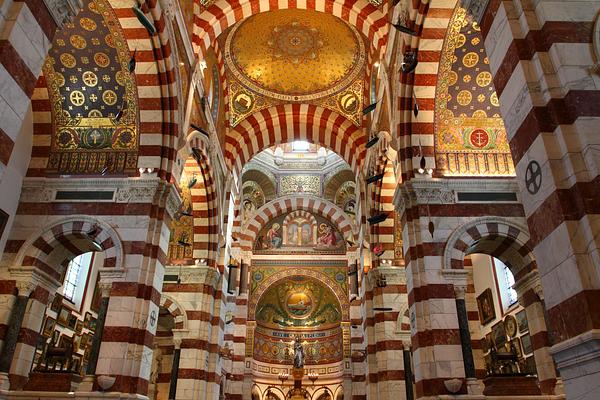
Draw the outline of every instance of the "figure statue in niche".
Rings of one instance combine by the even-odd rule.
[[[337,240],[336,235],[334,229],[330,226],[322,222],[319,227],[318,246],[323,247],[335,247],[337,244]]]
[[[274,223],[269,230],[266,235],[268,240],[269,248],[280,248],[282,244],[282,240],[280,230],[281,227],[279,223]]]
[[[294,368],[303,368],[304,366],[304,360],[305,356],[303,347],[300,341],[300,337],[296,335],[294,342]]]

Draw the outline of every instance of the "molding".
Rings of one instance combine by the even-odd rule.
[[[217,269],[206,266],[189,266],[169,265],[165,267],[165,275],[179,275],[182,283],[200,283],[209,285],[215,289],[220,277],[220,273]]]
[[[550,354],[553,356],[557,366],[559,368],[564,379],[568,379],[566,368],[583,368],[585,363],[592,362],[597,363],[600,359],[600,330],[594,329],[564,341],[555,345],[550,348]]]
[[[114,195],[112,199],[101,202],[110,202],[125,203],[134,202],[138,203],[142,202],[153,202],[158,190],[163,191],[172,184],[166,183],[156,176],[151,176],[142,178],[72,178],[68,179],[52,178],[24,178],[20,201],[26,203],[37,202],[35,203],[61,202],[61,200],[55,200],[57,191],[114,191]],[[89,200],[67,200],[70,202],[89,202]]]
[[[454,290],[456,298],[464,300],[468,284],[468,279],[469,271],[462,269],[444,269],[439,272],[446,280],[446,281],[454,286]]]
[[[56,292],[61,285],[61,283],[35,267],[18,267],[18,268],[9,268],[11,279],[16,279],[16,285],[19,291],[19,295],[26,293],[28,295],[38,286],[39,286],[47,290],[51,294]]]
[[[496,179],[475,178],[455,179],[438,178],[424,179],[416,179],[416,178],[404,184],[398,185],[394,193],[393,202],[398,212],[403,213],[406,208],[422,204],[453,204],[457,203],[456,192],[511,192],[520,193],[516,178]]]
[[[81,0],[43,0],[47,8],[57,25],[60,30],[64,24],[72,21],[72,19],[76,16],[83,5]]]

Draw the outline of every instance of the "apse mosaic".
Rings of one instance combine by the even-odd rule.
[[[291,347],[291,341],[297,336],[304,340],[305,350],[308,359],[312,363],[320,363],[336,361],[342,359],[343,345],[343,336],[340,326],[343,318],[340,303],[335,293],[326,285],[318,279],[302,275],[285,277],[269,287],[261,296],[256,307],[255,318],[257,326],[254,332],[254,358],[262,361],[279,362],[287,360],[292,356]]]
[[[285,254],[311,253],[324,254],[345,254],[345,244],[341,233],[327,220],[317,215],[304,211],[296,211],[272,219],[258,234],[254,246],[255,252],[260,253]]]
[[[445,175],[494,175],[499,176],[514,175],[514,168],[510,154],[506,131],[501,117],[498,99],[478,23],[472,21],[463,8],[458,6],[450,22],[449,32],[445,42],[440,63],[440,74],[436,96],[436,165],[438,170]]]
[[[326,13],[294,9],[286,9],[257,14],[238,23],[231,28],[224,42],[224,56],[227,74],[230,81],[230,125],[235,126],[247,116],[259,110],[279,104],[293,102],[313,103],[338,112],[349,118],[357,125],[361,124],[366,54],[364,38],[356,29],[338,18]]]
[[[128,67],[131,56],[117,18],[107,0],[89,0],[73,22],[65,24],[64,29],[57,31],[53,44],[43,68],[52,104],[53,132],[51,151],[47,167],[49,172],[85,174],[134,172],[137,165],[138,136],[137,119],[138,114],[136,88]]]
[[[255,319],[259,325],[273,328],[298,330],[319,328],[324,329],[337,325],[341,322],[342,318],[339,302],[333,291],[317,280],[302,276],[292,276],[271,287],[264,292],[259,301],[255,313]]]

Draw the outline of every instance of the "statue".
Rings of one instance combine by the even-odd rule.
[[[294,343],[294,368],[298,368],[299,369],[304,367],[304,356],[305,358],[303,347],[300,341],[300,337],[296,336]]]

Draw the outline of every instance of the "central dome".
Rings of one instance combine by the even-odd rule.
[[[225,61],[230,71],[248,88],[260,94],[286,101],[307,101],[333,94],[343,89],[357,78],[363,68],[365,60],[365,48],[363,40],[358,31],[341,20],[329,14],[306,10],[288,9],[257,14],[235,25],[228,35],[225,47]]]

